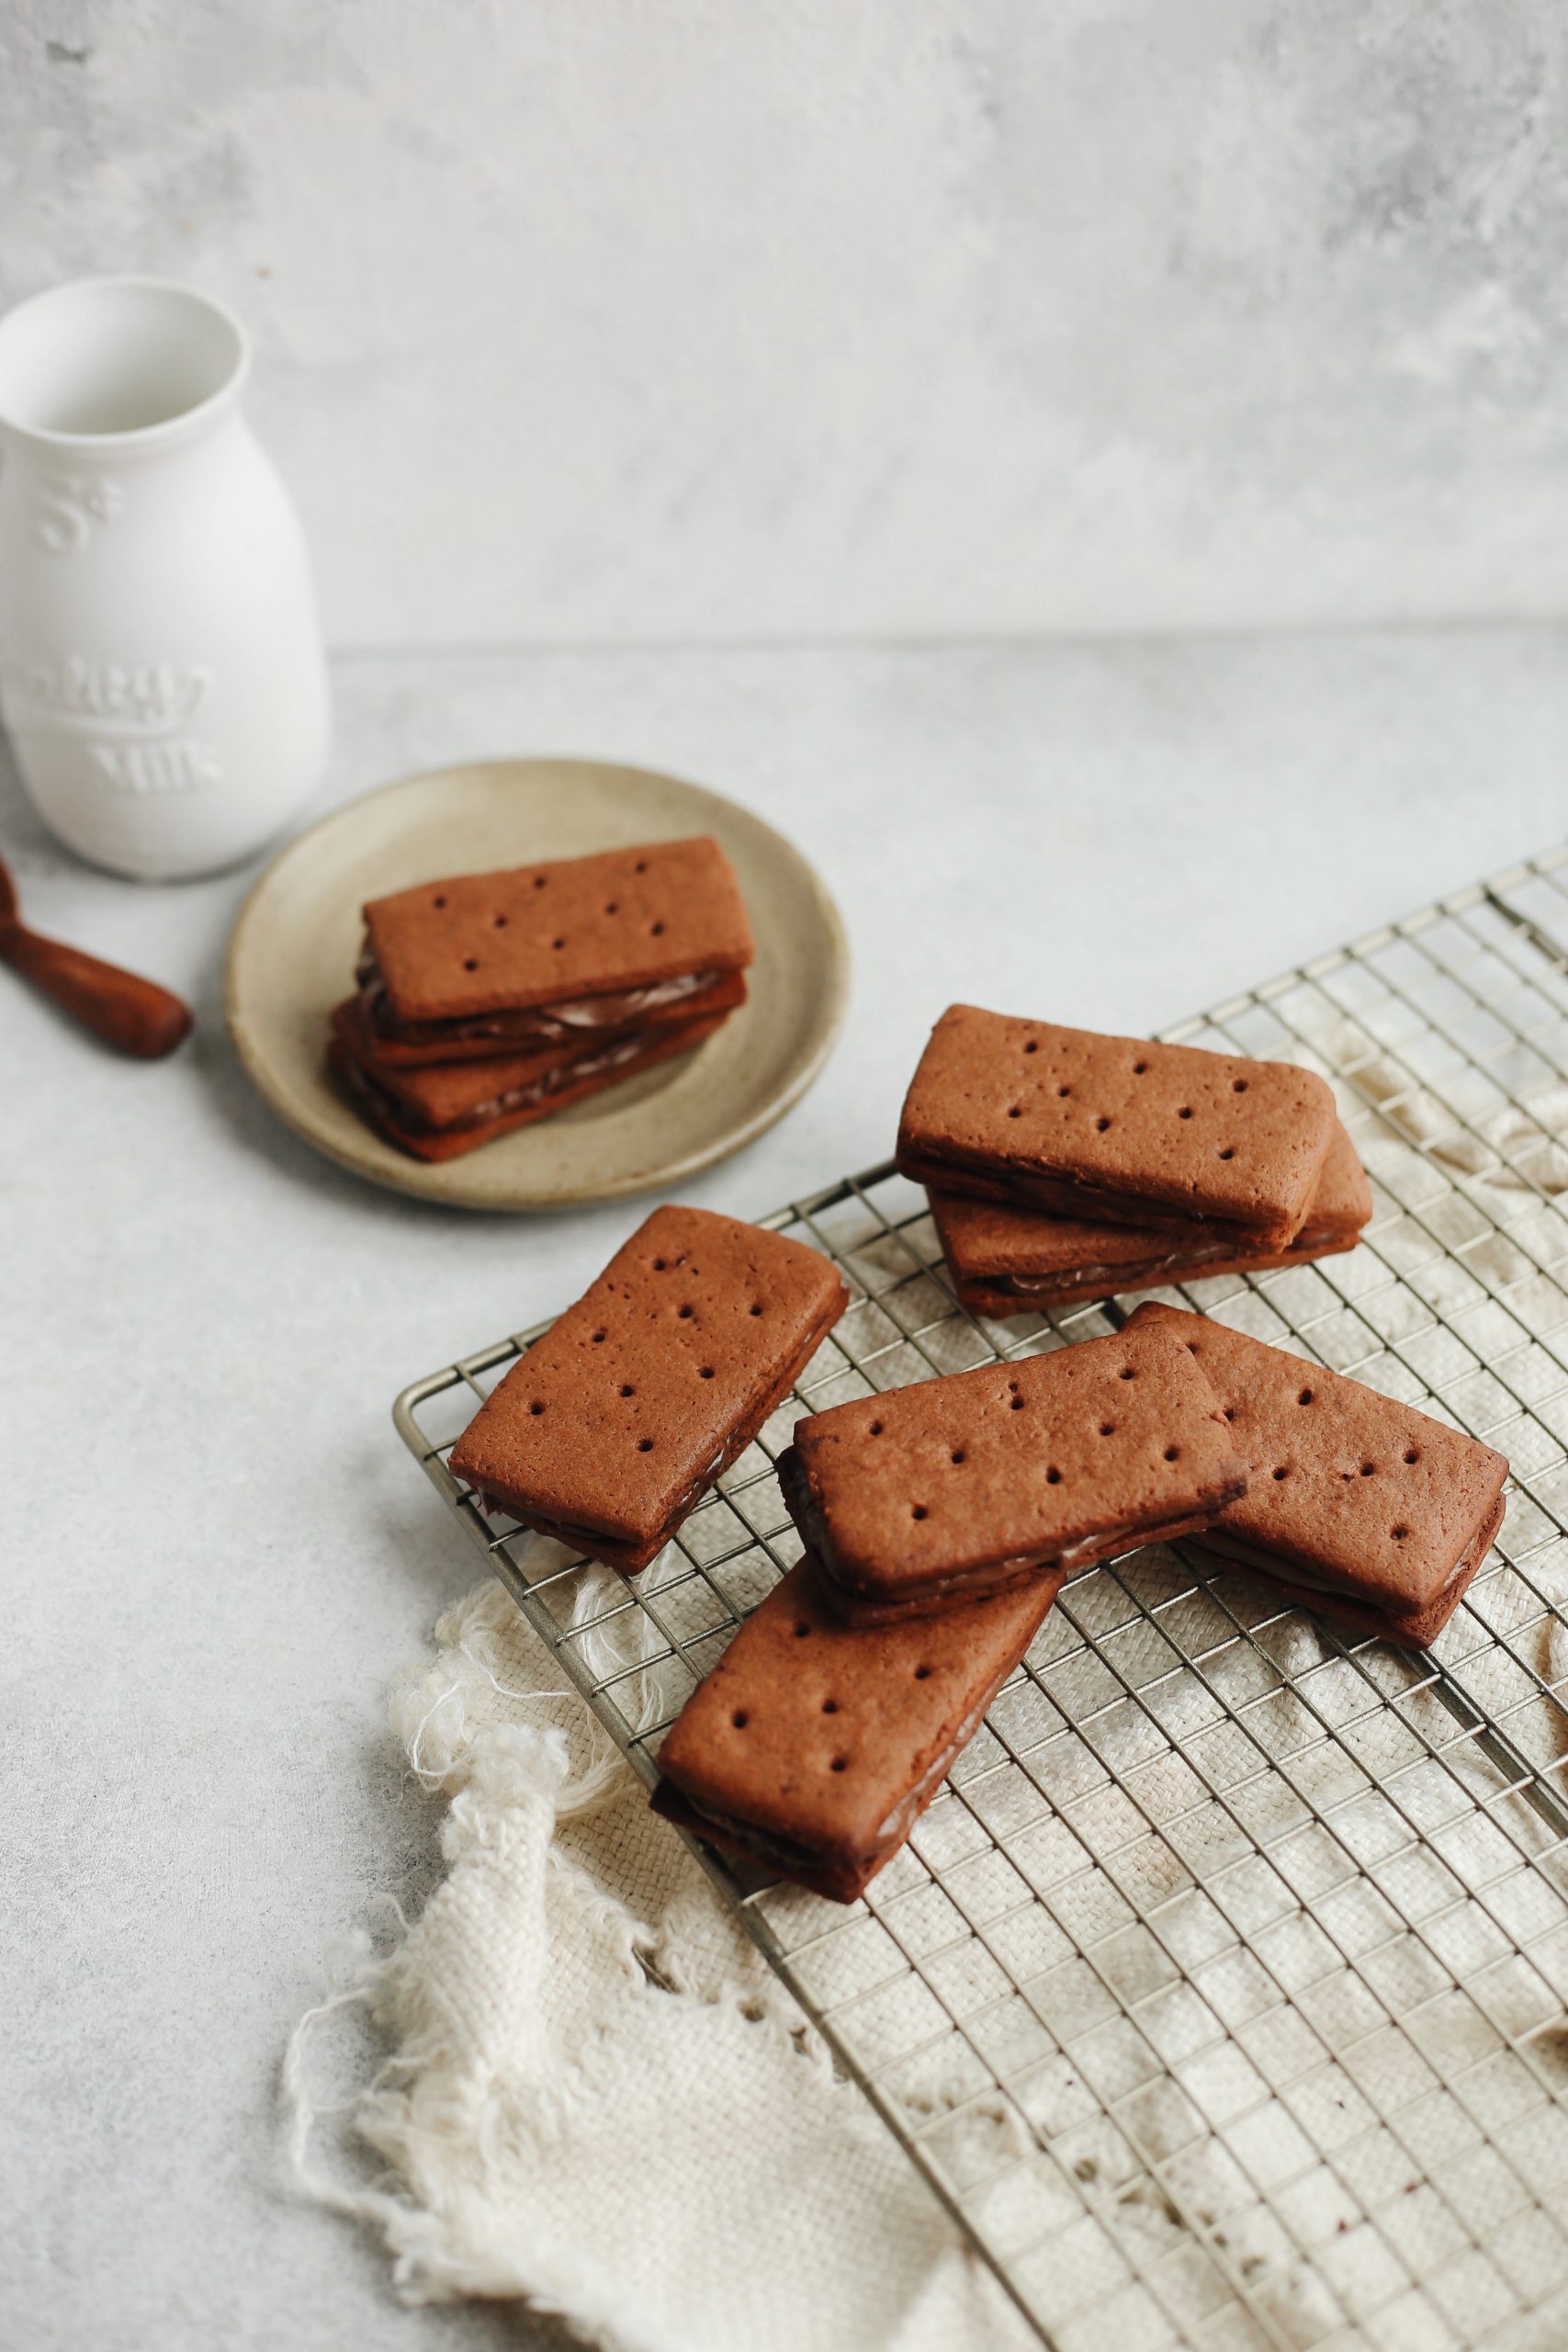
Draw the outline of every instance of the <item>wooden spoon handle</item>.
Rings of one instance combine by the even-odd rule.
[[[0,956],[105,1042],[126,1055],[155,1059],[173,1051],[189,1032],[193,1017],[184,1002],[161,986],[70,946],[17,926],[0,933]]]

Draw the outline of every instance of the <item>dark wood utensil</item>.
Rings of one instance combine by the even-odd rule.
[[[73,948],[29,931],[20,921],[12,876],[0,858],[0,960],[9,964],[105,1042],[124,1054],[152,1059],[172,1052],[190,1031],[193,1017],[185,1003],[163,987]]]

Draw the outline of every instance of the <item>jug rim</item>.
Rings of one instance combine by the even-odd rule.
[[[251,340],[237,316],[220,298],[178,279],[141,273],[105,273],[63,281],[22,300],[0,316],[0,431],[10,438],[60,453],[82,457],[153,453],[198,434],[238,401],[251,369]],[[146,308],[162,311],[172,332],[183,326],[186,390],[173,390],[161,400],[144,384],[141,389],[141,404],[167,405],[167,413],[117,425],[75,426],[50,421],[39,409],[68,401],[60,346],[72,311],[98,327],[100,362],[109,346],[104,322],[116,304],[129,322],[137,297],[152,298]],[[48,383],[51,356],[56,368],[53,394],[39,388]],[[79,390],[74,413],[94,413],[80,405],[91,393]],[[32,413],[26,389],[31,368]],[[57,337],[52,356],[48,345],[51,329]],[[91,353],[85,355],[84,372],[90,372]],[[137,391],[127,393],[134,413]]]

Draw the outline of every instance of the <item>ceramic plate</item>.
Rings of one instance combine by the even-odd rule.
[[[843,1013],[849,965],[841,924],[825,888],[807,861],[769,826],[723,797],[664,775],[574,759],[493,761],[421,775],[377,791],[324,819],[282,852],[251,891],[231,933],[226,979],[229,1024],[243,1064],[270,1105],[289,1126],[343,1167],[398,1191],[473,1209],[525,1210],[587,1203],[665,1185],[732,1152],[765,1130],[798,1099],[824,1064]],[[694,1054],[655,1068],[562,1113],[441,1165],[415,1162],[378,1138],[344,1103],[326,1074],[322,1050],[330,1009],[351,990],[364,900],[444,874],[478,871],[698,833],[716,836],[734,863],[757,939],[749,1001]]]

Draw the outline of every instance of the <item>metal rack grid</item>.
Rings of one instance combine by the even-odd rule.
[[[1168,1033],[1184,1041],[1303,1062],[1328,1077],[1373,1182],[1376,1216],[1355,1252],[1309,1266],[1156,1292],[1410,1401],[1506,1452],[1514,1468],[1502,1538],[1431,1655],[1339,1638],[1247,1575],[1155,1546],[1076,1577],[908,1845],[848,1910],[698,1855],[769,1960],[1043,2340],[1061,2352],[1551,2348],[1568,2342],[1568,846],[1472,888]],[[412,1385],[396,1402],[399,1430],[594,1713],[649,1783],[661,1733],[746,1612],[799,1553],[772,1470],[800,1410],[1113,1329],[1124,1317],[1115,1300],[993,1324],[955,1306],[920,1193],[884,1166],[763,1220],[827,1251],[845,1272],[853,1303],[786,1403],[635,1586],[480,1510],[445,1467],[450,1442],[536,1332],[513,1336]]]

